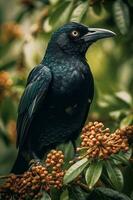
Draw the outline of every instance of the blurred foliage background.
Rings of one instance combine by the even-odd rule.
[[[16,155],[15,140],[16,142],[16,123],[18,102],[24,89],[28,73],[34,66],[40,62],[43,56],[52,32],[65,23],[72,21],[80,22],[93,27],[107,28],[113,31],[118,35],[114,38],[100,41],[89,48],[86,56],[89,64],[90,64],[95,80],[95,97],[88,118],[89,121],[96,120],[103,122],[112,129],[132,124],[133,120],[133,37],[133,1],[131,0],[75,0],[12,0],[8,1],[2,0],[0,2],[0,174],[8,173],[15,159]]]

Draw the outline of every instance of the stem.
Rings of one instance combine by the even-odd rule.
[[[88,187],[88,186],[83,183],[79,182],[77,182],[78,185],[86,191],[88,191],[86,192],[90,191]]]
[[[12,176],[11,173],[10,175],[6,175],[0,176],[0,179],[6,179]],[[22,177],[24,175],[14,175],[17,177]]]

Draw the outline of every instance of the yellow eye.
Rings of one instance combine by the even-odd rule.
[[[71,36],[74,37],[78,37],[79,36],[79,32],[77,30],[73,30],[71,33]]]

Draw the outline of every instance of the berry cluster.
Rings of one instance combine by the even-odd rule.
[[[103,123],[99,122],[91,122],[83,128],[82,131],[81,137],[82,141],[81,143],[81,147],[77,148],[77,152],[78,151],[85,149],[86,151],[86,157],[89,158],[97,158],[106,159],[112,154],[118,153],[120,151],[127,151],[129,148],[128,144],[128,140],[124,133],[122,135],[120,130],[113,133],[110,133],[110,129],[108,128],[104,128],[104,127]]]
[[[22,175],[19,176],[15,175],[11,175],[1,189],[0,194],[1,192],[1,198],[7,200],[5,199],[9,199],[13,196],[14,200],[15,199],[23,200],[27,198],[32,198],[36,199],[40,198],[42,194],[40,191],[49,191],[51,187],[60,188],[62,187],[62,184],[64,173],[63,169],[62,171],[62,166],[64,162],[64,156],[62,152],[63,151],[52,150],[47,156],[44,166],[38,163],[32,165],[32,167]]]
[[[3,96],[4,97],[8,91],[8,90],[11,86],[12,85],[12,81],[8,72],[4,71],[1,71],[0,74],[0,98],[1,100]]]
[[[50,177],[48,178],[51,178],[50,183],[52,185],[57,188],[61,188],[62,186],[62,182],[64,175],[64,171],[62,170],[62,166],[64,162],[64,156],[62,152],[63,151],[52,150],[47,156],[47,158],[45,162],[46,164],[47,169],[50,171],[51,171]]]
[[[126,136],[128,138],[129,144],[130,142],[133,143],[133,125],[130,126],[128,126],[121,129],[117,129],[116,132],[118,134],[123,135],[121,136]]]

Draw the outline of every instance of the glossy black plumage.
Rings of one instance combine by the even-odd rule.
[[[77,23],[69,23],[60,28],[53,34],[45,55],[41,63],[32,70],[28,78],[26,87],[19,104],[17,126],[17,146],[19,147],[19,151],[17,159],[12,170],[15,173],[22,173],[28,166],[26,159],[28,154],[29,159],[36,158],[41,158],[49,150],[56,147],[58,144],[67,142],[71,139],[72,143],[78,136],[84,124],[94,93],[93,77],[88,64],[85,58],[85,54],[89,46],[98,39],[102,38],[102,36],[98,37],[93,30],[89,31],[88,27]],[[110,37],[114,33],[104,30],[104,37]],[[89,32],[91,36],[91,41],[88,35]]]

